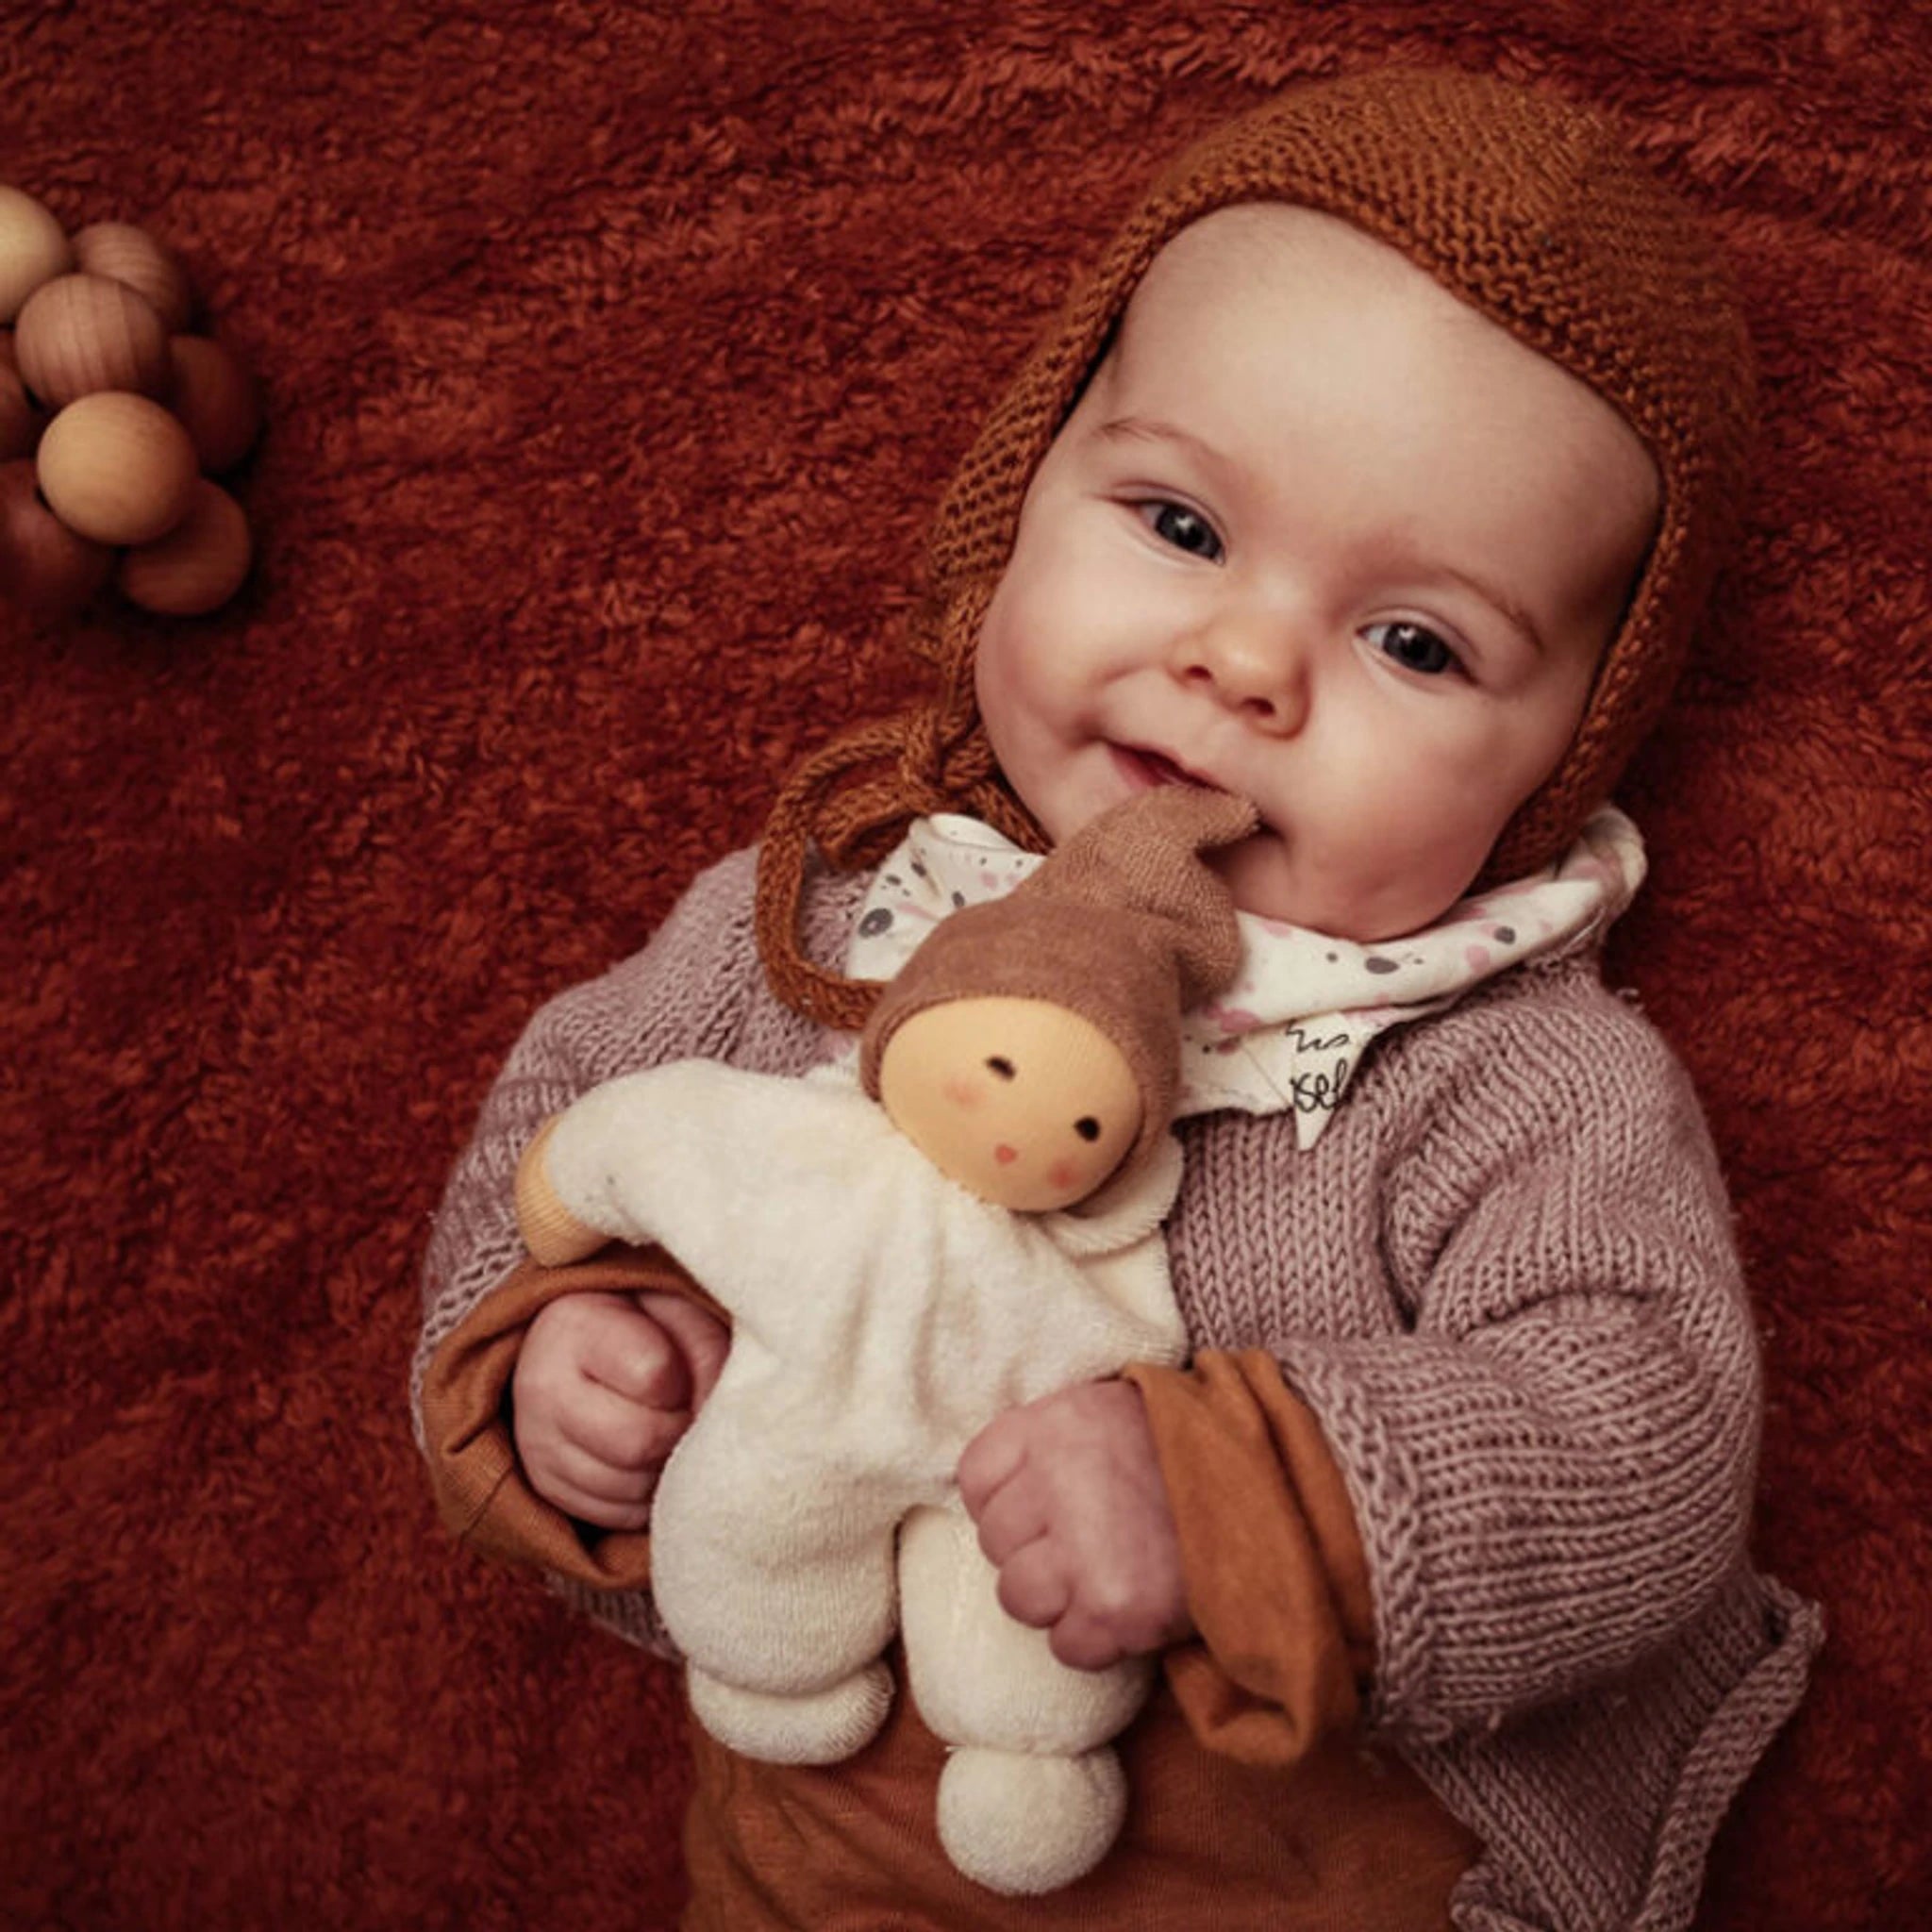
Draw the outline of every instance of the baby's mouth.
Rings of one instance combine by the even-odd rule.
[[[1166,754],[1145,747],[1115,746],[1115,756],[1132,782],[1142,789],[1177,785],[1211,789],[1211,782],[1190,771]]]

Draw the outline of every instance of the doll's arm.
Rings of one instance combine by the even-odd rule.
[[[587,1258],[614,1239],[641,1242],[667,1238],[693,1213],[754,1232],[758,1209],[785,1175],[817,1174],[824,1150],[784,1136],[784,1118],[799,1092],[797,1082],[691,1059],[620,1075],[578,1096],[569,1108],[544,1122],[519,1158],[513,1192],[518,1229],[533,1259],[557,1268]],[[709,1159],[705,1150],[722,1140],[734,1144],[740,1159]]]
[[[755,1335],[760,1318],[838,1291],[839,1284],[890,1269],[867,1237],[880,1214],[891,1220],[891,1174],[924,1165],[852,1080],[824,1074],[794,1078],[691,1058],[620,1075],[590,1089],[544,1127],[519,1174],[518,1196],[532,1251],[540,1259],[572,1259],[591,1239],[660,1243]]]
[[[545,1151],[558,1124],[555,1116],[541,1128],[519,1159],[514,1189],[514,1200],[519,1228],[532,1257],[544,1266],[558,1269],[587,1258],[609,1241],[608,1236],[575,1215],[559,1197],[546,1169]]]

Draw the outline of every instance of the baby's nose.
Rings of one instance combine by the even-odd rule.
[[[1284,735],[1299,729],[1307,710],[1307,649],[1294,625],[1276,615],[1229,610],[1192,629],[1180,642],[1173,664],[1177,677],[1224,705],[1239,711],[1257,728]]]

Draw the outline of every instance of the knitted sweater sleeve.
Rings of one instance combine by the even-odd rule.
[[[1396,1737],[1438,1740],[1574,1692],[1665,1645],[1710,1603],[1743,1560],[1760,1410],[1759,1364],[1716,1161],[1686,1075],[1652,1028],[1593,982],[1462,1020],[1453,1015],[1388,1069],[1395,1124],[1375,1207],[1378,1241],[1401,1317],[1396,1332],[1377,1337],[1294,1338],[1279,1354],[1289,1384],[1313,1410],[1347,1481],[1371,1567],[1376,1664],[1370,1722]]]
[[[430,1358],[485,1296],[502,1285],[525,1257],[515,1220],[513,1191],[518,1159],[541,1124],[592,1084],[629,1071],[685,1057],[780,1058],[803,1051],[763,992],[751,921],[753,853],[741,851],[697,878],[644,949],[595,980],[554,997],[530,1021],[489,1094],[469,1143],[456,1165],[434,1224],[423,1274],[423,1324],[412,1372],[411,1397],[420,1444],[422,1380]]]

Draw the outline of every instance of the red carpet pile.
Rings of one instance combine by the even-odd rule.
[[[404,1390],[426,1219],[490,1076],[535,1002],[637,945],[700,864],[753,835],[781,771],[838,723],[908,689],[895,641],[934,493],[1034,330],[1153,164],[1190,134],[1296,77],[1385,61],[1454,60],[1600,100],[1724,233],[1759,340],[1770,421],[1745,541],[1674,720],[1624,795],[1653,839],[1654,881],[1612,958],[1697,1074],[1733,1183],[1770,1371],[1760,1545],[1765,1565],[1826,1604],[1832,1631],[1814,1692],[1721,1834],[1700,1924],[1713,1932],[1864,1932],[1932,1923],[1932,13],[1890,0],[1416,0],[1158,8],[1022,0],[469,0],[464,6],[100,1],[8,8],[0,40],[0,172],[74,226],[113,217],[149,225],[188,259],[215,326],[265,377],[268,433],[237,487],[260,538],[254,579],[215,617],[170,622],[104,602],[76,621],[38,625],[0,603],[0,1924],[29,1928],[543,1927],[634,1932],[675,1923],[685,1764],[671,1677],[575,1621],[530,1581],[460,1557],[436,1528],[408,1438]]]

